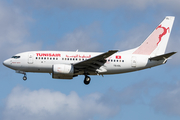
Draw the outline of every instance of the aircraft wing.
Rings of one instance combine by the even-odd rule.
[[[92,71],[94,72],[103,65],[106,61],[105,59],[117,52],[119,51],[117,50],[111,50],[109,51],[104,53],[91,58],[81,62],[75,63],[74,64],[74,68],[77,70],[84,71],[89,72],[87,71]]]

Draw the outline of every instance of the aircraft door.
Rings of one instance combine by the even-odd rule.
[[[132,56],[131,62],[131,66],[134,67],[136,67],[136,57],[134,56]]]
[[[28,59],[28,64],[33,64],[33,54],[29,54]]]

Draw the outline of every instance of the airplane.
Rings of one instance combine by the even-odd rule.
[[[26,72],[48,73],[52,74],[52,78],[57,79],[73,79],[73,77],[77,77],[79,75],[83,75],[85,76],[84,80],[84,84],[87,85],[90,83],[91,79],[88,75],[102,75],[117,74],[131,72],[145,69],[164,64],[166,63],[169,57],[176,53],[176,52],[165,53],[166,48],[175,18],[174,16],[166,16],[165,18],[159,25],[147,38],[139,47],[125,51],[120,52],[117,50],[110,50],[104,53],[98,52],[90,52],[68,51],[32,51],[20,53],[15,55],[8,59],[3,62],[3,65],[14,70],[18,73],[24,74],[23,78],[24,82],[27,78]]]

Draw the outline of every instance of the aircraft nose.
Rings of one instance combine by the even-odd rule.
[[[5,60],[3,63],[4,66],[8,66],[10,64],[9,60]]]

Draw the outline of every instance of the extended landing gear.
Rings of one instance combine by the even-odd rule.
[[[24,74],[23,79],[25,82],[27,79],[26,73],[22,73]]]
[[[26,81],[27,79],[26,75],[25,77],[24,75],[23,80]]]
[[[84,82],[85,85],[88,85],[90,83],[91,79],[89,76],[85,75]]]
[[[23,71],[16,70],[16,73],[24,74],[23,79],[25,82],[27,79],[27,77],[25,72]]]

